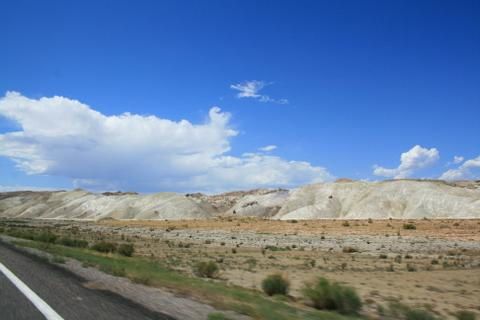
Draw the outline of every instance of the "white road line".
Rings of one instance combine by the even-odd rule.
[[[24,283],[17,277],[8,269],[0,262],[0,271],[24,294],[35,306],[46,318],[48,320],[63,320],[63,318],[59,315],[44,301]]]

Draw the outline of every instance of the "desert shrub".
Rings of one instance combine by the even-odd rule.
[[[2,227],[0,227],[0,233],[4,233],[5,229]]]
[[[223,313],[215,312],[209,314],[207,320],[229,320]]]
[[[267,276],[262,282],[262,288],[265,293],[270,296],[278,294],[282,295],[286,295],[288,293],[289,287],[289,281],[279,274],[274,274]]]
[[[218,265],[214,262],[212,261],[207,262],[203,261],[202,262],[198,262],[195,266],[194,273],[198,276],[206,278],[214,278],[218,275],[219,269]]]
[[[380,254],[379,257],[381,259],[386,259],[389,257],[385,254]]]
[[[124,256],[131,257],[134,251],[134,248],[132,244],[122,244],[118,247],[117,252],[120,254]]]
[[[34,236],[35,235],[31,232],[27,232],[23,230],[17,229],[7,229],[6,232],[6,234],[12,237],[28,239],[33,240]]]
[[[436,318],[429,312],[425,310],[415,309],[410,309],[412,310],[407,310],[405,313],[405,319],[408,320],[435,320]]]
[[[412,223],[406,223],[404,224],[403,225],[403,229],[408,230],[416,230],[416,225]]]
[[[116,244],[109,242],[101,241],[99,242],[94,244],[91,248],[93,250],[104,253],[112,253],[116,251]]]
[[[53,263],[64,264],[66,263],[66,261],[63,257],[55,255],[54,257],[53,255],[52,261]]]
[[[126,272],[124,268],[116,265],[102,265],[100,268],[100,270],[106,273],[110,274],[114,276],[122,277],[126,276]]]
[[[151,283],[151,278],[146,275],[138,275],[140,276],[135,276],[131,278],[132,281],[139,284],[148,285]]]
[[[341,224],[343,225],[341,226],[348,227],[350,226],[349,221],[345,221]]]
[[[368,222],[369,224],[373,223],[373,220],[370,218],[368,218]]]
[[[351,247],[346,246],[348,247],[343,247],[342,250],[344,253],[353,253],[358,252],[358,249]]]
[[[337,283],[331,283],[326,279],[321,277],[312,285],[307,283],[303,290],[304,296],[310,301],[316,309],[325,310],[336,310],[344,314],[356,314],[360,309],[362,304],[359,297],[354,289]]]
[[[33,240],[34,240],[47,243],[55,243],[57,236],[54,234],[50,232],[42,232],[38,234],[33,236]]]
[[[266,250],[275,251],[285,251],[289,249],[284,248],[271,245],[267,245],[265,248]]]
[[[458,320],[475,320],[476,318],[475,314],[473,312],[467,311],[460,311],[455,314],[457,315],[455,315]]]
[[[64,246],[75,247],[84,248],[88,247],[88,242],[84,240],[72,239],[73,238],[63,237],[59,239],[58,238],[57,243]]]
[[[408,264],[407,263],[406,268],[408,272],[413,272],[417,271],[417,268],[412,264]]]
[[[85,268],[91,267],[95,267],[95,264],[90,262],[85,261],[83,262],[82,263],[82,267]]]

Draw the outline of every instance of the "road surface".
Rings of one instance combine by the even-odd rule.
[[[145,320],[171,320],[174,318],[150,311],[113,293],[85,288],[82,284],[82,279],[64,270],[38,258],[24,253],[0,241],[0,263],[19,279],[57,314],[65,320],[124,320]],[[32,302],[4,273],[0,272],[0,319],[5,320],[42,320],[47,319]]]

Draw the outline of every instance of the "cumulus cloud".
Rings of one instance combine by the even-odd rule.
[[[78,101],[59,96],[30,99],[16,92],[8,92],[0,101],[0,115],[18,123],[21,130],[0,134],[0,155],[12,159],[19,169],[29,174],[41,174],[71,178],[76,186],[102,190],[109,189],[127,189],[143,191],[220,191],[244,188],[269,187],[289,187],[301,184],[329,180],[333,178],[325,168],[314,166],[306,162],[289,161],[271,155],[249,154],[238,157],[229,155],[231,139],[238,133],[229,126],[230,115],[215,107],[210,109],[207,120],[203,123],[194,124],[186,120],[174,121],[157,117],[126,113],[118,115],[107,116]]]
[[[466,161],[457,168],[448,170],[441,175],[439,179],[446,180],[461,180],[480,179],[480,156]]]
[[[230,88],[239,91],[236,96],[239,98],[249,98],[257,100],[261,102],[269,102],[281,104],[287,104],[289,103],[287,99],[274,99],[267,95],[261,94],[260,95],[260,91],[266,86],[271,84],[264,81],[252,80],[250,81],[246,81],[236,84],[231,85]]]
[[[259,150],[265,152],[269,152],[274,150],[278,148],[277,147],[276,145],[269,145],[259,148]]]
[[[400,165],[396,168],[386,168],[376,165],[374,167],[374,175],[398,179],[406,178],[410,177],[419,170],[430,166],[434,164],[439,158],[439,151],[435,148],[428,149],[420,146],[416,145],[408,151],[401,154],[400,161]]]

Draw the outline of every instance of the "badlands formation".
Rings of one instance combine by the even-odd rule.
[[[309,185],[290,190],[280,189],[269,190],[265,189],[225,193],[217,195],[165,193],[142,195],[134,193],[91,193],[84,190],[41,192],[20,191],[16,192],[0,193],[0,217],[13,218],[62,219],[97,220],[106,218],[147,220],[160,220],[205,219],[223,216],[249,216],[282,220],[305,219],[382,219],[395,218],[399,219],[444,218],[480,218],[480,181],[448,182],[429,180],[399,180],[376,182],[354,181],[343,179],[336,182]]]

